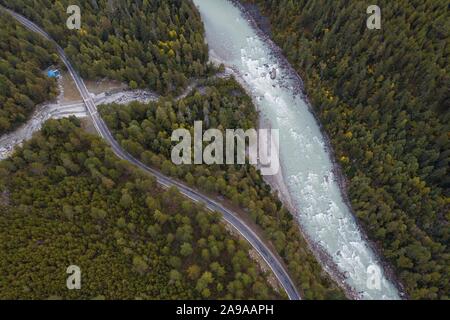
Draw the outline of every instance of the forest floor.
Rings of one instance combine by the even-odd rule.
[[[82,101],[82,98],[73,80],[67,72],[62,72],[60,80],[62,87],[63,93],[61,103],[70,103],[75,102]]]
[[[128,86],[125,84],[115,80],[101,79],[103,80],[85,80],[85,83],[87,88],[89,92],[97,95],[99,94],[106,93],[104,92],[109,93],[119,91],[123,91],[128,89]]]

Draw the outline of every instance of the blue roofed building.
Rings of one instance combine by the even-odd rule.
[[[60,71],[56,70],[50,70],[47,72],[47,76],[51,78],[59,78],[61,75]]]

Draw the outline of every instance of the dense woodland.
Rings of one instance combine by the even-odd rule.
[[[28,118],[34,109],[36,105],[46,101],[52,98],[56,95],[56,82],[45,75],[44,70],[51,65],[57,63],[58,59],[50,43],[49,43],[42,38],[28,31],[22,27],[7,15],[0,11],[0,135],[14,129]]]
[[[448,2],[441,0],[381,1],[382,30],[367,30],[366,25],[368,2],[339,0],[242,0],[258,4],[271,23],[271,35],[303,79],[314,110],[324,127],[346,176],[349,196],[356,215],[396,272],[412,299],[448,299],[450,290],[449,213],[450,160],[449,38]],[[39,134],[0,167],[0,298],[278,298],[255,263],[248,256],[248,245],[227,233],[218,215],[212,215],[183,198],[174,190],[161,191],[153,179],[143,175],[115,157],[102,142],[80,130],[78,120],[49,121]],[[326,275],[308,249],[293,218],[253,166],[174,166],[170,160],[172,130],[181,126],[192,129],[194,120],[203,120],[210,128],[255,128],[257,116],[250,99],[233,80],[209,80],[195,93],[177,102],[169,98],[154,103],[103,106],[101,113],[121,144],[142,161],[207,192],[227,199],[262,229],[285,261],[304,298],[343,298],[342,293]],[[28,17],[43,27],[64,49],[84,78],[111,78],[127,83],[131,88],[146,87],[165,95],[179,93],[192,78],[200,78],[209,73],[203,27],[198,13],[190,0],[82,0],[82,30],[69,30],[66,26],[68,0],[0,0],[2,4]],[[55,96],[55,83],[41,71],[58,60],[49,44],[0,13],[0,134],[13,129],[27,118],[35,106]],[[65,269],[70,263],[82,267],[84,288],[80,291],[67,291]]]
[[[276,299],[284,296],[284,292],[276,293],[267,282],[267,276],[249,256],[249,244],[228,232],[219,214],[213,214],[181,196],[176,189],[162,190],[153,178],[118,159],[100,138],[90,135],[80,128],[79,120],[72,118],[58,121],[51,120],[28,142],[9,159],[0,163],[0,299],[208,299],[217,298],[240,299]],[[66,268],[73,263],[81,268],[82,290],[68,290],[66,286]]]
[[[259,172],[252,165],[211,165],[174,165],[170,159],[172,147],[171,136],[173,129],[184,128],[193,131],[194,121],[203,121],[204,131],[209,128],[228,129],[238,128],[247,129],[256,127],[257,114],[250,98],[234,79],[211,79],[204,82],[204,86],[184,99],[177,101],[166,99],[148,104],[132,103],[126,106],[120,105],[99,106],[101,114],[121,145],[133,155],[147,164],[159,169],[166,174],[180,179],[210,194],[227,199],[232,205],[246,209],[241,213],[262,228],[265,238],[271,241],[285,262],[303,297],[307,299],[337,299],[344,298],[342,291],[330,280],[309,250],[307,245],[300,232],[299,227],[292,216],[265,182]]]
[[[64,0],[60,1],[46,0],[0,0],[0,4],[4,5],[36,22],[51,35],[54,40],[64,48],[68,56],[83,77],[88,79],[105,78],[118,80],[129,84],[131,88],[146,87],[163,94],[177,93],[187,85],[189,78],[199,77],[207,71],[206,63],[208,58],[207,46],[204,41],[204,31],[200,16],[191,0],[101,0],[79,1]],[[68,5],[77,4],[81,10],[81,30],[69,30],[65,24],[69,16],[66,12]]]
[[[410,297],[414,299],[448,299],[450,290],[449,218],[450,154],[449,39],[450,21],[447,1],[439,0],[378,1],[382,14],[382,30],[370,30],[366,29],[366,8],[373,3],[365,1],[326,0],[248,0],[259,5],[262,11],[271,21],[273,38],[305,81],[306,91],[316,112],[330,137],[338,159],[341,163],[348,179],[348,190],[354,210],[372,239],[376,241],[384,255],[395,268]]]

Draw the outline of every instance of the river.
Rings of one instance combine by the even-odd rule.
[[[251,95],[262,118],[271,128],[280,130],[280,156],[282,189],[289,194],[281,197],[289,200],[303,231],[309,239],[322,248],[333,261],[340,274],[346,274],[345,283],[363,299],[399,299],[399,294],[392,282],[388,280],[375,253],[367,243],[342,195],[339,183],[333,173],[333,164],[320,128],[303,97],[298,91],[300,81],[292,76],[291,70],[280,59],[272,44],[268,43],[236,6],[227,0],[194,0],[204,21],[211,59],[223,63],[235,72]],[[380,287],[372,278],[368,270],[379,270]],[[275,67],[276,73],[275,80],[272,71]]]

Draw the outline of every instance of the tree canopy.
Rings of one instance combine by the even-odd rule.
[[[224,198],[228,204],[236,207],[244,217],[261,228],[265,238],[269,240],[284,260],[304,299],[342,299],[344,295],[334,282],[325,274],[303,238],[298,225],[291,213],[284,207],[278,197],[265,182],[257,169],[251,165],[174,165],[171,160],[171,152],[173,144],[171,140],[172,131],[177,128],[185,128],[193,132],[194,121],[203,121],[204,131],[210,128],[227,129],[245,129],[256,128],[258,116],[251,99],[234,79],[207,79],[194,93],[181,100],[165,99],[145,104],[135,102],[128,105],[112,105],[100,106],[100,113],[122,146],[137,158],[149,165],[159,169],[166,174],[184,180],[189,184],[220,199]]]
[[[0,299],[43,299],[50,298],[73,299],[251,299],[277,299],[285,297],[283,292],[277,293],[267,282],[268,275],[250,258],[248,242],[228,232],[219,214],[214,214],[181,196],[176,189],[163,190],[157,185],[156,180],[117,158],[100,138],[89,134],[80,128],[79,120],[71,118],[57,121],[49,120],[37,134],[10,158],[0,163]],[[68,290],[66,286],[66,268],[75,264],[81,268],[81,290]]]
[[[191,0],[101,0],[81,1],[77,3],[81,10],[81,30],[71,30],[65,25],[69,16],[66,11],[69,5],[74,5],[73,1],[67,0],[56,1],[44,0],[1,0],[0,3],[24,15],[38,24],[51,35],[54,40],[63,47],[69,58],[84,79],[108,78],[122,81],[133,87],[149,88],[162,94],[177,93],[187,85],[189,78],[202,76],[207,70],[206,62],[208,58],[207,46],[204,41],[204,29],[199,14]]]
[[[51,65],[57,63],[58,59],[51,44],[42,38],[28,31],[17,23],[6,14],[0,11],[0,135],[12,130],[22,123],[27,120],[37,104],[47,101],[56,95],[56,82],[45,75],[44,70]]]

